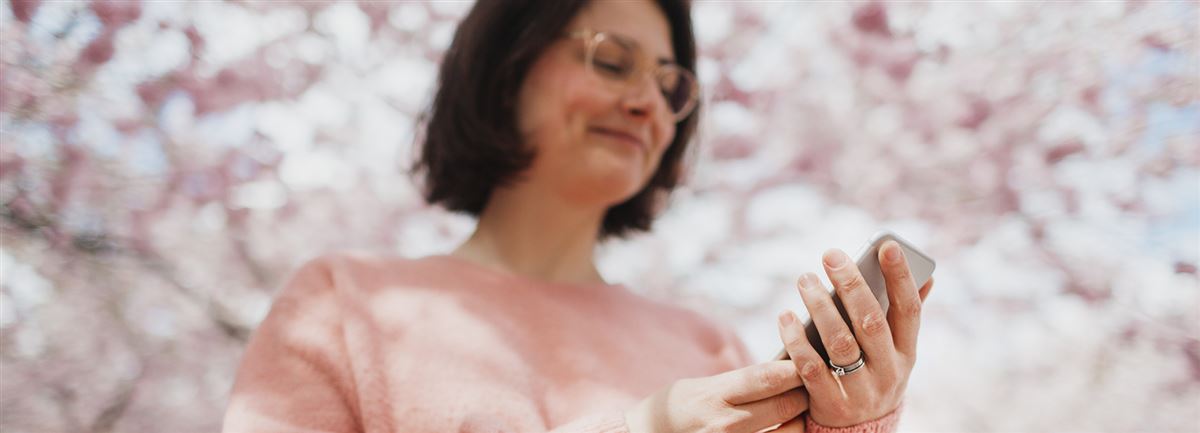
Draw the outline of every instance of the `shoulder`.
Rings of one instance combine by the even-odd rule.
[[[439,275],[438,263],[430,257],[422,258],[406,258],[398,256],[373,252],[352,250],[339,250],[325,253],[305,261],[295,268],[287,279],[286,286],[301,285],[315,288],[335,289],[350,286],[373,286],[391,283],[402,283],[406,281],[419,282],[430,276]]]
[[[307,290],[322,290],[343,297],[370,297],[381,294],[394,295],[405,293],[419,293],[423,296],[460,295],[482,286],[495,285],[496,281],[488,275],[480,273],[444,256],[437,255],[414,258],[370,251],[350,250],[338,250],[329,252],[303,262],[292,273],[288,285],[312,286]]]
[[[360,250],[335,250],[320,255],[302,262],[297,268],[294,274],[321,274],[328,277],[343,274],[352,275],[356,274],[385,272],[415,266],[424,259],[410,259],[392,255]]]
[[[339,250],[328,252],[304,261],[290,272],[282,285],[275,293],[267,320],[290,322],[299,321],[314,327],[338,327],[350,322],[360,323],[386,319],[400,326],[419,319],[422,311],[450,303],[463,292],[460,281],[447,276],[442,262],[425,258],[407,258],[371,252]]]
[[[278,310],[326,311],[332,314],[351,306],[361,304],[370,304],[381,297],[411,297],[418,294],[423,297],[444,295],[452,292],[457,283],[445,276],[450,274],[439,268],[444,264],[429,258],[408,258],[372,252],[348,250],[339,250],[325,253],[304,261],[290,271],[273,297],[272,308]]]

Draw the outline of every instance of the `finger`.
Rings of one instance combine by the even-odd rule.
[[[860,350],[857,342],[827,290],[813,273],[805,273],[798,282],[798,289],[812,321],[818,332],[819,338],[815,339],[822,345],[814,347],[819,353],[824,352],[824,357],[842,365],[856,361]]]
[[[882,365],[895,357],[895,349],[887,319],[880,304],[855,263],[841,250],[834,249],[824,253],[823,260],[825,270],[835,288],[853,327],[855,338],[867,357],[878,365]],[[857,353],[851,353],[847,359],[833,358],[840,365],[857,361]]]
[[[805,433],[806,431],[805,416],[799,416],[783,424],[771,432],[780,433]]]
[[[824,361],[810,343],[805,333],[803,326],[792,311],[785,311],[779,316],[780,334],[785,347],[791,359],[783,362],[793,362],[793,371],[798,374],[811,398],[822,399],[843,399],[841,389],[835,381]]]
[[[735,406],[764,399],[803,386],[803,382],[796,372],[793,362],[785,361],[774,361],[753,365],[721,374],[717,376],[725,391],[721,393],[724,401],[731,406]]]
[[[894,241],[887,241],[880,247],[880,255],[881,267],[885,278],[890,305],[887,315],[887,319],[892,330],[892,336],[895,348],[898,352],[911,357],[915,352],[915,346],[920,322],[921,300],[909,269],[907,261],[898,243]]]
[[[743,411],[745,415],[730,425],[732,431],[759,431],[765,428],[789,421],[798,417],[809,408],[808,392],[802,388],[798,388],[764,399],[737,406],[736,409]]]
[[[920,291],[920,298],[922,302],[924,302],[932,288],[933,284],[933,277],[930,277],[924,286],[921,287]]]

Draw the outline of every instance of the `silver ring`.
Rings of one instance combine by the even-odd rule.
[[[860,356],[855,362],[847,366],[840,366],[835,364],[832,359],[829,360],[829,364],[836,376],[844,376],[853,372],[859,369],[865,365],[865,359],[864,355],[860,350]]]

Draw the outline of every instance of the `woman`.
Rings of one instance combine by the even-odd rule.
[[[426,199],[479,217],[476,232],[452,253],[414,260],[354,254],[327,255],[305,265],[289,280],[250,343],[233,390],[225,422],[226,432],[416,432],[420,431],[521,432],[755,432],[778,426],[778,431],[892,432],[913,358],[922,291],[914,288],[903,259],[885,260],[893,306],[887,320],[840,250],[825,254],[826,270],[842,291],[856,328],[850,332],[811,273],[803,277],[801,294],[817,322],[835,365],[850,366],[866,357],[865,365],[837,379],[801,334],[790,311],[780,317],[781,335],[793,360],[753,364],[735,335],[695,314],[635,296],[623,286],[606,283],[594,265],[593,249],[603,238],[649,228],[653,216],[678,179],[682,156],[696,126],[695,49],[687,1],[480,1],[461,24],[446,55],[417,170],[425,176]]]

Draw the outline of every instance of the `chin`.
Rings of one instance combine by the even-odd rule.
[[[608,173],[589,176],[585,179],[580,179],[577,183],[579,187],[574,195],[586,197],[589,202],[600,203],[609,206],[621,203],[636,195],[645,185],[645,180],[639,175],[634,175],[627,173]]]
[[[616,204],[624,202],[635,196],[639,192],[646,186],[646,179],[637,178],[635,179],[630,179],[621,183],[619,185],[614,185],[613,189],[615,190],[614,199],[610,204]]]

